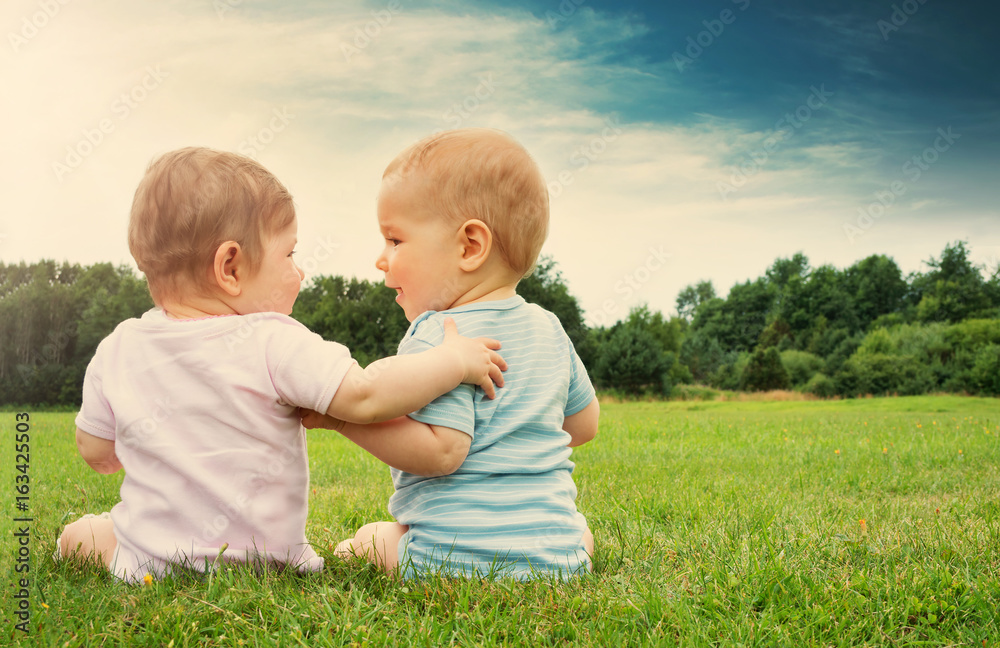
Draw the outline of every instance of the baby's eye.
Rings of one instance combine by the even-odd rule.
[[[388,238],[390,239],[387,239],[394,247],[399,245],[402,242],[398,239],[392,238]]]
[[[294,250],[290,252],[288,256],[289,258],[294,256],[296,253],[296,251]]]

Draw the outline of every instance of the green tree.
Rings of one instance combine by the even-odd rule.
[[[790,385],[794,387],[799,387],[808,383],[814,376],[822,371],[824,367],[823,359],[816,355],[805,351],[793,350],[787,350],[780,353],[780,359],[788,374]]]
[[[665,396],[669,395],[671,388],[669,374],[673,364],[673,354],[666,353],[661,343],[656,336],[644,327],[626,322],[617,326],[608,339],[601,347],[601,351],[594,373],[595,380],[600,387],[619,390],[632,395],[649,392]]]
[[[649,331],[662,345],[665,351],[675,353],[679,351],[686,324],[682,319],[678,318],[665,319],[660,311],[654,312],[650,311],[647,305],[641,305],[630,310],[626,323],[631,326],[642,328]]]
[[[707,381],[709,385],[717,389],[726,390],[737,390],[744,389],[742,382],[742,377],[751,356],[749,352],[731,352],[724,353],[718,368],[710,374]]]
[[[676,308],[679,316],[687,321],[691,321],[695,313],[700,305],[717,297],[712,281],[706,280],[702,280],[695,284],[687,285],[678,295],[676,299]]]
[[[0,398],[7,403],[55,405],[61,403],[61,394],[71,390],[74,375],[68,368],[74,355],[79,301],[72,284],[80,272],[80,266],[46,260],[5,273],[10,283],[0,299],[0,337],[4,339],[0,361]]]
[[[73,405],[79,403],[83,375],[98,343],[122,320],[139,315],[153,305],[144,281],[136,277],[128,267],[101,263],[89,267],[45,260],[32,264],[0,265],[0,402],[28,405]]]
[[[933,372],[930,367],[918,361],[915,357],[876,352],[870,353],[857,353],[849,359],[835,377],[838,393],[847,396],[900,394],[905,395],[923,394],[932,389],[935,384]]]
[[[849,267],[843,275],[849,294],[853,295],[854,308],[860,330],[865,330],[879,317],[895,313],[903,307],[908,288],[899,267],[894,260],[884,255],[871,255]]]
[[[583,312],[577,299],[570,294],[567,286],[553,258],[549,256],[542,256],[532,274],[523,278],[518,284],[516,292],[529,302],[537,304],[556,315],[573,344],[583,363],[590,369],[594,366],[598,352],[595,341],[584,321]]]
[[[985,285],[985,291],[992,307],[996,312],[1000,313],[1000,262],[994,261],[994,271]]]
[[[835,381],[823,373],[817,373],[802,387],[802,391],[823,398],[829,398],[837,395],[837,389]]]
[[[790,384],[789,376],[782,363],[779,351],[774,346],[766,349],[759,348],[752,353],[741,377],[741,388],[750,391],[763,391],[788,389]]]
[[[811,337],[813,329],[822,318],[828,328],[844,328],[852,332],[859,329],[859,323],[854,310],[853,297],[842,273],[832,266],[824,265],[813,270],[806,278],[792,277],[786,285],[783,299],[778,317],[787,322],[796,340],[806,340]]]
[[[810,269],[808,258],[800,251],[796,253],[793,257],[786,259],[778,258],[765,273],[767,280],[780,290],[784,288],[794,276],[803,279],[808,276]]]
[[[395,302],[396,292],[383,284],[355,278],[347,279],[340,276],[319,275],[313,278],[310,284],[302,289],[293,309],[292,316],[325,339],[338,342],[348,347],[356,360],[364,366],[378,359],[395,354],[399,342],[409,326],[402,309]]]
[[[779,347],[780,350],[786,346],[791,338],[791,329],[789,325],[779,318],[772,321],[762,332],[757,345],[765,348],[770,347]]]
[[[685,336],[679,352],[679,362],[688,368],[694,382],[704,384],[709,383],[710,377],[726,362],[727,354],[717,339],[702,331],[694,331]]]
[[[82,298],[80,315],[77,327],[77,352],[87,363],[95,352],[98,344],[121,322],[127,319],[140,316],[154,305],[145,280],[136,277],[126,265],[116,267],[109,263],[99,263],[84,269],[76,283],[76,288]]]
[[[763,278],[732,286],[726,299],[710,299],[699,306],[691,326],[692,333],[699,331],[716,339],[725,351],[750,351],[755,348],[761,335],[767,324],[777,290]]]
[[[913,292],[912,299],[916,299],[917,319],[923,322],[943,321],[956,322],[971,318],[997,316],[1000,305],[993,302],[993,286],[983,276],[984,267],[972,264],[964,240],[946,246],[939,259],[932,258],[924,263],[931,268],[926,274],[916,276],[911,283]]]
[[[989,344],[980,348],[975,357],[970,373],[970,383],[976,392],[984,395],[995,396],[1000,396],[1000,344]]]

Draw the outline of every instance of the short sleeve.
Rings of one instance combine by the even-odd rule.
[[[293,326],[276,326],[268,340],[267,362],[276,392],[283,402],[287,404],[325,412],[349,370],[357,364],[346,347],[341,344],[326,340],[301,325]]]
[[[475,423],[475,407],[476,389],[473,385],[462,384],[451,391],[439,397],[424,407],[408,415],[413,419],[422,423],[455,429],[474,437]],[[398,353],[402,355],[422,352],[441,344],[444,338],[443,317],[434,317],[434,313],[428,313],[414,323],[400,344]]]
[[[596,394],[585,367],[575,350],[571,342],[569,342],[571,361],[571,373],[568,397],[564,416],[569,416],[583,410],[595,398]]]
[[[76,427],[86,433],[99,438],[113,441],[116,437],[116,419],[109,403],[105,397],[102,388],[103,374],[102,370],[104,353],[102,353],[103,343],[98,349],[88,365],[85,375],[82,392],[82,405],[75,421]]]
[[[408,415],[413,419],[422,423],[454,429],[465,433],[474,438],[475,422],[475,410],[474,405],[475,389],[472,385],[462,384],[451,391],[439,397],[424,407]]]

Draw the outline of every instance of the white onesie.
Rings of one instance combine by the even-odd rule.
[[[325,340],[288,316],[275,313],[223,316],[192,320],[172,320],[157,308],[136,319],[125,320],[99,346],[87,370],[77,427],[85,433],[115,442],[115,452],[125,471],[119,502],[111,511],[118,545],[111,571],[124,580],[139,583],[146,573],[159,577],[177,565],[205,572],[217,561],[264,562],[286,565],[301,571],[320,570],[323,562],[305,539],[309,481],[306,435],[295,409],[299,406],[325,412],[348,370],[355,364],[345,346]]]

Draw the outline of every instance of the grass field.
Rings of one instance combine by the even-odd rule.
[[[491,582],[432,579],[398,583],[364,565],[332,559],[330,548],[364,522],[383,518],[391,488],[386,468],[332,432],[311,432],[312,496],[308,536],[328,563],[323,573],[305,577],[229,568],[205,578],[178,578],[136,587],[121,586],[97,568],[54,563],[50,557],[62,525],[82,513],[108,510],[116,501],[120,477],[93,474],[75,454],[72,414],[31,414],[31,634],[15,630],[19,573],[14,573],[14,504],[14,413],[0,413],[5,433],[2,451],[7,513],[2,520],[4,593],[0,642],[55,646],[110,645],[149,646],[448,646],[1000,646],[1000,400],[938,396],[844,401],[631,403],[604,405],[599,438],[574,452],[580,507],[598,538],[595,573],[571,582]]]

